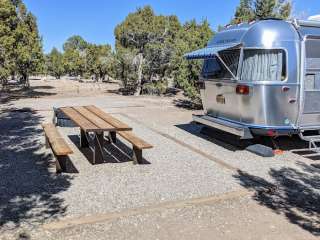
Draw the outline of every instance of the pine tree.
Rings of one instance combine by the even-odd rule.
[[[287,19],[290,17],[292,6],[290,1],[286,0],[253,0],[255,1],[249,0],[240,0],[240,3],[236,10],[234,18],[231,21],[232,24],[235,24],[243,22],[248,22],[252,20],[256,20],[268,18],[272,18]]]
[[[254,13],[252,9],[252,0],[240,0],[240,4],[237,8],[235,13],[235,17],[232,22],[233,23],[249,22],[250,21],[253,19],[254,19]]]
[[[273,17],[277,17],[275,15],[276,0],[256,0],[255,3],[255,15],[256,19],[261,19]]]
[[[284,1],[281,1],[280,0],[279,5],[278,17],[282,19],[286,19],[285,20],[289,18],[291,14],[292,8],[291,2],[287,1],[288,2]]]

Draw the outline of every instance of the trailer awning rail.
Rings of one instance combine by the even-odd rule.
[[[242,44],[237,42],[232,44],[224,45],[209,46],[205,48],[201,49],[185,54],[184,57],[189,60],[198,59],[208,59],[216,57],[220,51],[227,50],[236,49],[234,48],[239,48],[243,45]]]
[[[227,65],[219,55],[219,52],[224,50],[228,50],[237,49],[242,47],[242,43],[241,43],[235,42],[237,43],[234,43],[226,45],[218,45],[214,46],[214,45],[185,54],[184,57],[189,60],[200,59],[208,59],[217,57],[219,60],[231,75],[233,79],[237,80],[237,78]]]

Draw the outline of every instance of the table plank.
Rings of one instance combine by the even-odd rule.
[[[90,131],[94,132],[97,131],[101,131],[99,127],[94,124],[84,117],[74,109],[70,107],[63,107],[59,109],[65,114],[77,125],[82,129],[87,132]]]
[[[93,113],[98,116],[102,119],[110,124],[115,127],[117,131],[129,131],[133,129],[126,124],[115,118],[109,114],[103,111],[97,107],[92,105],[84,107]]]
[[[102,130],[105,131],[115,131],[117,130],[116,127],[113,126],[99,117],[100,116],[95,115],[95,114],[84,107],[80,106],[76,106],[78,107],[71,107],[74,109],[91,122]]]

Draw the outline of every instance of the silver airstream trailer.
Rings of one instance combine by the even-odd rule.
[[[189,53],[184,56],[188,59],[205,59],[200,79],[201,94],[205,115],[193,115],[193,121],[231,133],[238,136],[242,139],[250,139],[257,135],[274,136],[299,134],[301,138],[310,142],[310,148],[316,148],[316,142],[320,142],[320,86],[320,21],[305,21],[299,20],[287,21],[272,19],[267,19],[251,23],[236,25],[227,27],[215,35],[206,48]],[[316,130],[317,134],[311,135],[306,133]]]

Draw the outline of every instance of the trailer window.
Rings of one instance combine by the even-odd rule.
[[[307,72],[320,72],[320,40],[318,39],[310,39],[306,41],[306,62]]]
[[[202,75],[204,78],[213,79],[231,78],[231,75],[219,61],[217,58],[212,58],[214,59],[208,59],[204,61],[204,63],[202,71]]]
[[[206,78],[221,79],[232,79],[232,76],[229,71],[230,69],[231,72],[236,76],[237,74],[239,61],[240,53],[240,49],[236,49],[234,50],[228,50],[219,52],[219,55],[223,62],[217,57],[210,59],[205,60],[204,63],[202,71],[202,76]],[[229,68],[228,70],[225,66],[225,65]]]
[[[241,76],[241,81],[284,81],[286,78],[286,55],[284,50],[273,49],[269,50],[265,49],[245,49],[244,52],[243,62]]]
[[[308,73],[305,77],[305,79],[304,86],[305,90],[320,90],[320,73],[312,74]]]
[[[236,49],[234,50],[228,50],[219,52],[219,55],[223,61],[234,75],[236,76],[237,74],[238,67],[240,55],[240,49]]]

